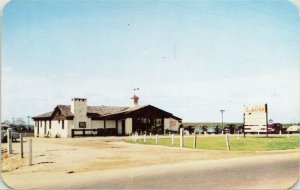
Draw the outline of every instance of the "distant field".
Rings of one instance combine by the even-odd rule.
[[[231,148],[231,150],[236,151],[263,151],[280,150],[293,149],[299,147],[299,136],[297,135],[288,137],[286,136],[272,136],[268,138],[264,136],[247,136],[246,138],[240,137],[239,141],[236,136],[229,136]],[[197,136],[197,149],[218,150],[227,150],[225,136]],[[185,136],[184,143],[186,148],[193,148],[193,136]],[[171,146],[171,138],[162,137],[164,138],[159,138],[158,145]],[[152,139],[147,139],[146,144],[155,145],[155,140],[153,136]],[[174,138],[174,147],[179,147],[180,142],[179,138]],[[135,143],[144,144],[143,137],[140,141],[136,141],[128,140],[127,142],[131,143]]]
[[[217,125],[221,126],[222,124],[221,122],[183,122],[183,124],[182,122],[183,126],[197,126],[201,125],[202,126],[204,125],[209,127]],[[239,125],[243,123],[233,122],[224,122],[223,125],[226,126],[224,125],[230,124],[234,124]],[[286,128],[294,124],[290,123],[282,123],[283,127]]]
[[[182,122],[183,126],[197,126],[201,125],[202,126],[204,125],[210,127],[218,125],[220,126],[223,124],[220,122],[183,122],[183,124]],[[223,125],[225,126],[227,124],[234,124],[239,125],[243,123],[237,123],[233,122],[231,123],[227,122],[225,123],[224,121]]]

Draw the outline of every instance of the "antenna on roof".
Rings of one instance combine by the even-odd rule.
[[[133,89],[134,93],[135,96],[135,92],[139,90],[139,88],[135,88]]]

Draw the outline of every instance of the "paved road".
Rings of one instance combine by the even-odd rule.
[[[237,158],[220,160],[194,161],[186,163],[182,163],[161,165],[157,165],[150,167],[137,168],[112,171],[96,174],[89,179],[86,179],[81,182],[76,182],[72,185],[60,186],[60,188],[69,188],[109,189],[205,189],[209,188],[220,189],[259,189],[274,188],[285,189],[290,187],[296,182],[299,175],[299,153],[290,153],[288,154],[281,154],[262,156],[258,156],[243,158]]]

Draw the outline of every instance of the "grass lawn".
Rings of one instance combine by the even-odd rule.
[[[268,138],[264,136],[246,136],[246,138],[241,136],[240,139],[237,139],[237,136],[229,136],[230,142],[231,150],[236,151],[261,151],[280,150],[293,149],[299,147],[299,135],[287,137],[285,136],[272,136]],[[227,150],[226,144],[225,135],[223,136],[197,136],[197,149],[220,150]],[[167,146],[172,146],[170,137],[160,137],[157,144]],[[184,147],[189,148],[193,148],[193,136],[185,136],[184,143]],[[155,145],[155,137],[152,136],[150,140],[148,135],[146,142],[148,144]],[[128,140],[125,142],[132,143],[145,144],[142,136],[140,141]],[[174,147],[179,147],[180,142],[180,138],[174,138]]]

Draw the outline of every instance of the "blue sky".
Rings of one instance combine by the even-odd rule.
[[[12,1],[3,10],[2,48],[2,120],[18,117],[32,116],[49,111],[59,104],[70,104],[71,97],[87,97],[89,105],[116,105],[129,106],[133,88],[139,87],[140,103],[153,105],[171,112],[187,121],[220,121],[221,117],[219,109],[225,109],[224,121],[242,122],[243,105],[269,103],[269,117],[276,122],[299,122],[299,15],[295,6],[288,1],[126,1]]]

